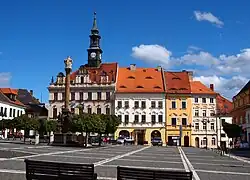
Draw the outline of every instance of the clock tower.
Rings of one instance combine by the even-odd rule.
[[[88,66],[91,67],[99,67],[102,61],[102,52],[103,52],[101,48],[100,47],[100,42],[101,36],[99,35],[99,31],[97,27],[96,15],[96,11],[94,14],[93,28],[92,26],[90,37],[90,45],[88,49],[87,48],[88,54]]]

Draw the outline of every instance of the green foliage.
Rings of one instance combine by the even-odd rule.
[[[22,115],[22,116],[17,117],[12,120],[13,122],[13,127],[14,127],[18,130],[25,130],[23,131],[32,130],[39,130],[40,126],[40,124],[38,120],[36,119],[30,118],[26,115]]]
[[[55,132],[57,128],[57,121],[51,120],[47,120],[47,132],[51,132],[51,131]]]
[[[231,138],[240,137],[242,129],[241,128],[241,127],[235,124],[230,124],[225,122],[225,123],[222,124],[223,128],[223,129],[229,138]]]

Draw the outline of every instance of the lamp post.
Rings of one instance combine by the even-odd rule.
[[[206,127],[206,150],[207,148],[208,143],[207,132],[207,123],[209,123],[210,122],[208,118],[207,119],[203,119],[202,122],[204,126],[205,123]]]

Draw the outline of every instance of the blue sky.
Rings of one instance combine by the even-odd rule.
[[[196,79],[200,80],[206,84],[214,83],[217,90],[230,99],[247,82],[250,77],[248,72],[250,67],[250,20],[250,2],[246,0],[236,2],[223,0],[219,1],[183,1],[179,0],[171,1],[162,0],[148,1],[116,1],[112,0],[108,1],[98,0],[94,1],[86,0],[82,1],[76,0],[45,0],[41,1],[27,0],[23,1],[17,0],[1,1],[0,8],[0,86],[9,86],[15,88],[33,89],[36,96],[40,98],[42,93],[44,102],[48,100],[48,94],[47,87],[52,76],[56,76],[59,71],[63,71],[63,60],[70,54],[74,61],[74,69],[87,62],[87,50],[89,43],[89,35],[93,19],[93,12],[97,11],[97,22],[102,37],[101,46],[103,50],[103,62],[119,62],[120,66],[127,66],[131,63],[135,63],[139,66],[156,66],[160,64],[167,70],[178,70],[187,69],[194,70]]]

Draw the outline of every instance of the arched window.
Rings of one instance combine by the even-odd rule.
[[[216,145],[216,142],[214,136],[211,141],[212,145]]]

